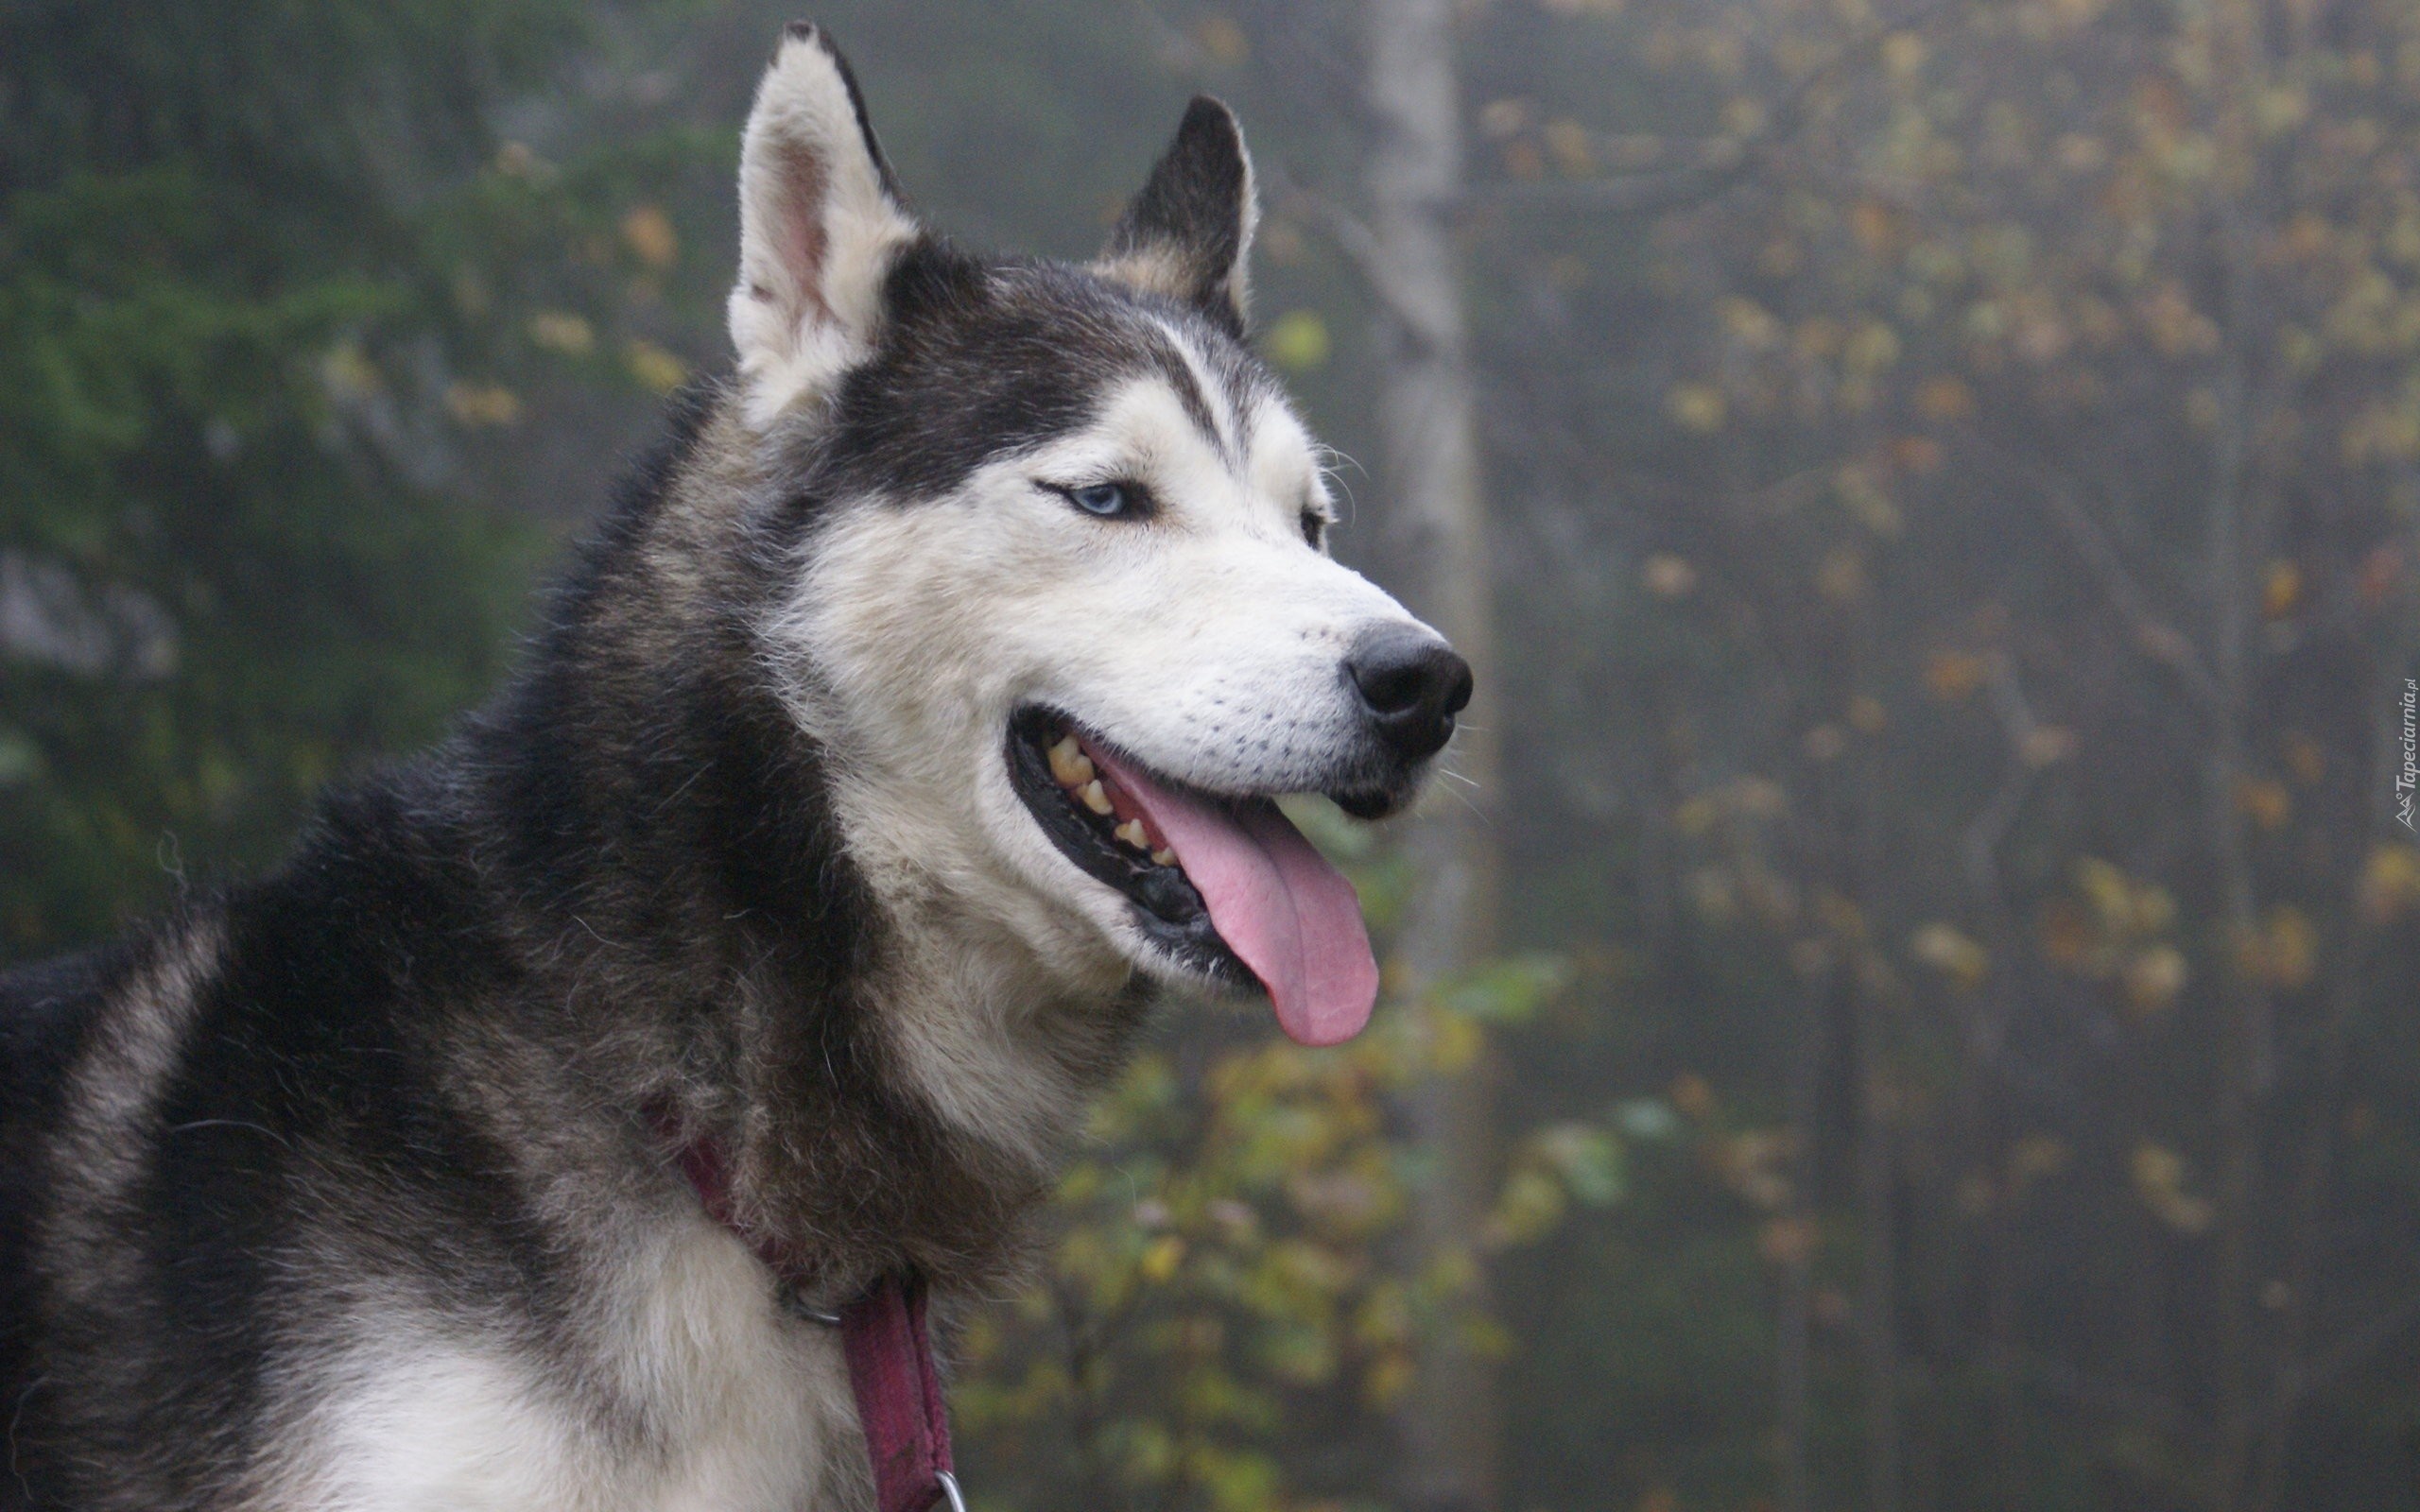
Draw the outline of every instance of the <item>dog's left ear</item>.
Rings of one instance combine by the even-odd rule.
[[[1239,338],[1244,332],[1248,307],[1247,261],[1257,217],[1253,167],[1238,121],[1224,103],[1204,94],[1192,100],[1172,142],[1112,232],[1095,269],[1131,286],[1188,301]]]
[[[881,322],[883,281],[897,251],[915,238],[919,230],[903,207],[848,64],[820,27],[794,22],[761,83],[744,134],[739,180],[741,220],[740,265],[728,313],[750,422],[761,428],[800,399],[827,394],[840,374],[871,353]]]

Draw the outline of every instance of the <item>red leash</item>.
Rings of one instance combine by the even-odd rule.
[[[955,1483],[946,1409],[925,1324],[925,1296],[921,1278],[902,1282],[896,1274],[884,1277],[870,1294],[842,1309],[840,1326],[845,1356],[873,1473],[878,1512],[925,1512],[946,1500],[953,1512],[966,1512]]]
[[[763,1240],[750,1245],[783,1284],[786,1307],[795,1314],[838,1329],[873,1476],[877,1512],[925,1512],[945,1503],[951,1512],[966,1512],[954,1474],[946,1409],[925,1320],[925,1288],[920,1276],[892,1273],[879,1279],[869,1293],[832,1314],[814,1312],[801,1299],[776,1243]],[[721,1147],[708,1139],[682,1143],[679,1162],[710,1217],[747,1242],[750,1237],[734,1219],[729,1204],[726,1164]],[[668,1138],[681,1138],[679,1124],[661,1111],[654,1122]]]

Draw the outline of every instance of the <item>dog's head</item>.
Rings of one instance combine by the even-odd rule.
[[[845,63],[818,30],[792,26],[762,85],[744,138],[741,269],[729,304],[743,415],[769,486],[812,518],[783,600],[762,629],[795,713],[832,752],[836,803],[851,849],[891,900],[1012,937],[1069,984],[1147,974],[1268,991],[1287,1031],[1308,1043],[1343,1040],[1365,1022],[1377,982],[1353,890],[1278,813],[1272,795],[1323,793],[1365,819],[1407,803],[1470,695],[1470,671],[1439,636],[1325,550],[1332,507],[1319,449],[1245,339],[1246,262],[1255,216],[1252,167],[1235,117],[1218,101],[1199,98],[1098,260],[1084,266],[978,259],[925,232],[905,210]]]

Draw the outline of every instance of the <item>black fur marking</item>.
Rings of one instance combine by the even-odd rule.
[[[1206,399],[1162,321],[1188,331],[1239,416],[1274,382],[1235,337],[1184,304],[1131,291],[1079,269],[1041,263],[985,263],[929,234],[902,249],[886,278],[886,324],[878,350],[840,382],[825,427],[806,438],[792,463],[819,497],[878,494],[903,502],[946,494],[987,461],[1034,449],[1090,422],[1114,385],[1139,376],[1166,376],[1206,438],[1226,452]]]
[[[59,1195],[57,1184],[47,1179],[41,1135],[58,1126],[71,1070],[82,1053],[104,992],[124,972],[136,946],[123,944],[0,973],[0,1507],[32,1506],[31,1473],[21,1447],[27,1419],[42,1420],[39,1288],[34,1272],[35,1237]]]
[[[1173,342],[1163,337],[1152,344],[1155,359],[1189,419],[1216,451],[1232,465],[1239,463],[1247,438],[1243,437],[1229,438],[1219,426],[1207,399],[1194,376],[1193,369]],[[1236,411],[1240,425],[1246,411],[1238,404]]]
[[[895,203],[905,208],[907,203],[871,122],[864,97],[851,64],[826,30],[813,23],[796,19],[786,26],[784,33],[786,40],[811,43],[821,49],[834,62],[849,99],[853,114],[883,192]]]

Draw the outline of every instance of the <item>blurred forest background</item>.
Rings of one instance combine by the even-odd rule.
[[[2420,7],[2411,0],[1341,0],[890,5],[824,4],[919,210],[972,242],[1086,255],[1197,89],[1238,106],[1263,169],[1259,341],[1355,469],[1341,548],[1479,651],[1486,700],[1427,816],[1346,848],[1393,963],[1377,1026],[1341,1052],[1276,1046],[1260,1015],[1178,1013],[1101,1112],[1040,1285],[967,1323],[954,1398],[977,1508],[1295,1509],[2378,1509],[2420,1507],[2420,855],[2408,824],[2409,679],[2420,673]],[[723,368],[737,124],[786,9],[760,0],[11,0],[0,9],[0,961],[90,941],[174,893],[272,866],[320,784],[428,738],[508,668],[534,583],[684,380]]]

